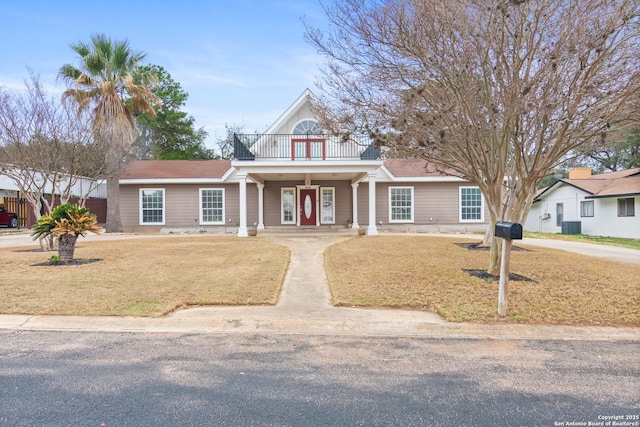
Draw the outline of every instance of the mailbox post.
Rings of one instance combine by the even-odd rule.
[[[509,277],[509,268],[512,240],[517,239],[522,239],[522,225],[518,223],[514,223],[499,221],[495,224],[494,236],[504,239],[502,250],[498,303],[498,315],[502,317],[506,316],[507,306],[506,294]]]

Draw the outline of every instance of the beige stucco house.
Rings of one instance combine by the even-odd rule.
[[[235,135],[234,160],[180,161],[134,161],[122,172],[120,181],[121,215],[124,229],[128,231],[194,230],[233,232],[242,237],[247,236],[250,229],[283,228],[300,228],[321,229],[331,227],[365,228],[368,235],[377,235],[381,229],[420,231],[425,230],[485,230],[489,221],[484,200],[478,188],[454,174],[442,174],[422,161],[411,159],[381,159],[368,138],[326,134],[319,126],[311,107],[316,98],[306,89],[301,95],[264,134]]]

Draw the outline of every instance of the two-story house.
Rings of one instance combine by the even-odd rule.
[[[235,135],[234,158],[230,160],[184,161],[135,161],[122,172],[120,181],[121,215],[124,229],[129,231],[194,230],[237,232],[238,236],[247,236],[250,229],[286,227],[324,228],[337,227],[365,228],[368,235],[377,235],[380,228],[396,230],[485,230],[488,222],[484,200],[478,188],[453,173],[448,175],[438,172],[423,161],[412,159],[382,159],[367,136],[332,135],[325,133],[314,116],[312,105],[317,100],[308,89],[301,95],[264,134]]]

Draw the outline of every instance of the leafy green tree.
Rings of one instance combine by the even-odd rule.
[[[544,188],[555,183],[559,178],[568,178],[568,171],[573,168],[580,167],[587,167],[592,169],[593,173],[598,174],[640,167],[640,127],[634,126],[614,133],[613,140],[616,142],[608,144],[600,144],[588,143],[580,147],[557,167],[552,169],[540,181],[538,185],[538,189]]]
[[[210,159],[215,158],[214,152],[205,146],[205,141],[208,135],[204,128],[194,129],[194,118],[181,110],[189,96],[163,67],[156,65],[147,65],[138,68],[142,75],[152,73],[158,77],[158,81],[149,87],[162,103],[162,107],[157,107],[155,116],[139,116],[137,120],[138,136],[133,148],[134,156],[141,159],[162,159],[166,160],[185,159]]]
[[[542,177],[537,187],[539,189],[545,188],[553,184],[560,179],[567,178],[568,176],[568,170],[561,168],[554,168],[546,175]]]
[[[596,147],[589,151],[590,146],[585,147],[580,155],[577,159],[578,162],[586,166],[592,167],[596,172],[601,173],[628,169],[640,167],[640,128],[636,126],[625,130],[619,133],[619,139],[614,145]]]
[[[106,177],[108,202],[106,228],[106,232],[118,232],[123,230],[120,216],[119,183],[120,171],[124,165],[125,155],[129,150],[137,135],[135,114],[141,113],[155,115],[154,105],[158,103],[158,97],[150,90],[149,85],[157,81],[157,77],[150,72],[144,73],[138,70],[140,61],[145,57],[145,53],[133,51],[130,47],[128,41],[116,41],[102,34],[92,35],[90,43],[79,42],[71,45],[72,50],[78,55],[79,65],[65,64],[59,69],[59,76],[71,86],[63,93],[63,99],[76,102],[80,111],[90,110],[92,114],[92,125],[95,143],[106,147],[105,164],[107,168]]]

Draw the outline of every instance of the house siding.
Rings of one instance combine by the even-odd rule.
[[[580,203],[588,193],[569,186],[561,186],[551,192],[541,200],[533,204],[528,215],[524,225],[524,230],[549,233],[561,233],[561,226],[556,225],[556,205],[561,203],[563,206],[563,221],[580,221]],[[551,215],[548,219],[543,218],[545,214]],[[598,204],[594,203],[594,210]]]
[[[296,186],[305,184],[301,181],[265,181],[264,196],[264,221],[265,227],[274,226],[281,226],[281,190],[283,188],[296,188]],[[335,188],[335,223],[331,225],[346,225],[347,220],[351,218],[352,206],[352,199],[351,186],[349,181],[312,181],[311,184],[315,186]],[[290,226],[295,226],[295,224],[291,224]]]
[[[444,225],[464,225],[469,227],[480,226],[481,229],[488,224],[489,218],[487,207],[484,203],[484,222],[460,222],[459,215],[460,204],[459,195],[459,188],[471,186],[465,182],[423,183],[399,182],[390,183],[386,182],[376,182],[376,222],[383,227],[405,228],[409,225],[431,226]],[[406,222],[390,223],[389,212],[389,187],[414,187],[414,222]],[[361,183],[358,189],[358,222],[360,226],[369,224],[368,210],[369,190],[368,183]]]
[[[618,198],[628,198],[628,196],[605,198],[586,199],[588,193],[567,185],[563,185],[547,194],[539,201],[533,204],[524,225],[524,229],[528,231],[551,233],[562,233],[562,227],[556,225],[555,209],[557,203],[563,203],[564,212],[563,221],[579,221],[581,225],[581,233],[588,235],[640,239],[640,196],[634,196],[634,209],[635,215],[631,217],[618,217],[618,209],[617,202]],[[580,205],[582,201],[594,201],[594,217],[581,217]],[[544,219],[545,212],[550,214],[550,219]]]
[[[281,188],[294,188],[300,182],[290,181],[265,181],[264,194],[264,219],[265,227],[274,226],[281,226]]]
[[[139,189],[142,187],[151,187],[149,186],[120,185],[119,193],[120,201],[121,220],[124,231],[137,231],[139,224]],[[159,229],[159,227],[154,227],[155,231]]]
[[[236,228],[239,217],[239,189],[237,184],[215,184],[188,184],[120,185],[121,218],[124,231],[131,232],[157,232],[163,230],[183,230],[187,229],[221,231],[219,232],[232,231]],[[199,209],[200,188],[225,188],[225,225],[200,225],[199,220],[200,216]],[[140,225],[140,188],[160,188],[165,190],[165,225]],[[250,225],[258,221],[257,187],[248,183],[247,188],[247,220]]]
[[[369,183],[360,183],[358,187],[357,202],[357,210],[358,216],[357,221],[359,226],[367,225],[369,221]],[[382,220],[386,222],[380,215],[381,209],[381,204],[385,204],[388,202],[385,200],[380,200],[379,197],[376,197],[376,215],[377,221]]]
[[[583,222],[586,228],[582,232],[585,234],[615,237],[640,239],[640,196],[634,196],[634,216],[622,217],[618,216],[618,197],[597,199],[594,199],[594,216],[587,221]],[[631,198],[622,195],[620,198]]]
[[[202,230],[222,232],[236,232],[239,219],[239,186],[235,184],[197,184],[122,185],[120,191],[121,214],[123,229],[130,232],[158,232],[164,230]],[[485,222],[461,223],[459,219],[459,187],[469,185],[465,183],[397,183],[377,182],[376,187],[376,223],[383,228],[400,229],[415,229],[415,226],[441,226],[462,225],[470,227],[487,225],[488,217],[485,203]],[[225,188],[225,225],[200,225],[199,220],[199,200],[201,188]],[[165,225],[140,225],[140,204],[139,197],[141,188],[161,188],[165,190]],[[283,187],[293,188],[304,183],[300,181],[265,181],[264,194],[264,227],[295,226],[281,224],[281,191]],[[389,187],[414,187],[414,221],[405,223],[389,223]],[[335,188],[335,221],[332,225],[338,227],[345,226],[352,218],[352,189],[350,181],[326,181],[311,181],[314,186]],[[250,228],[258,223],[258,190],[256,185],[249,182],[247,186],[247,223]],[[358,223],[361,227],[368,225],[369,187],[365,181],[358,186]]]

